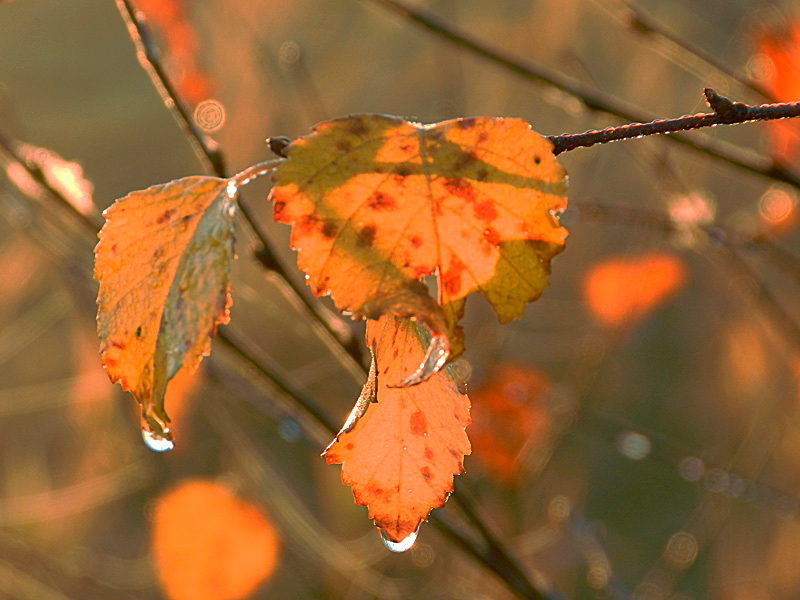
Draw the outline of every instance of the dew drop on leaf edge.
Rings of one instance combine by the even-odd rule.
[[[152,431],[147,426],[143,425],[141,431],[145,445],[152,451],[160,453],[172,450],[174,449],[174,441],[168,437],[160,435]],[[168,428],[165,432],[169,433]]]
[[[386,548],[393,552],[400,553],[407,551],[413,547],[417,539],[419,531],[419,525],[417,529],[408,536],[399,542],[395,542],[388,539],[384,531],[380,531],[381,538]]]

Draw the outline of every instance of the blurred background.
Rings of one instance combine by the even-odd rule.
[[[0,505],[0,597],[27,599],[491,598],[536,597],[520,578],[555,598],[778,599],[800,596],[800,301],[800,235],[796,227],[800,148],[796,122],[719,127],[685,135],[699,145],[709,140],[780,178],[740,170],[664,136],[576,150],[558,157],[570,173],[570,206],[561,219],[570,232],[565,252],[554,260],[549,289],[518,321],[500,328],[487,303],[473,298],[466,309],[467,355],[456,365],[469,380],[473,422],[467,431],[475,447],[452,497],[408,553],[390,553],[334,467],[319,456],[358,396],[364,376],[291,291],[253,256],[259,243],[245,221],[238,223],[231,324],[222,329],[235,346],[218,341],[196,377],[174,380],[166,399],[178,445],[165,455],[147,451],[139,434],[138,408],[132,397],[111,384],[100,365],[91,274],[96,231],[85,222],[127,192],[205,171],[137,60],[136,52],[113,0],[18,0],[0,3]],[[303,135],[319,120],[361,112],[389,113],[425,122],[475,115],[522,117],[543,135],[577,132],[622,123],[571,95],[512,72],[422,29],[378,0],[139,0],[160,60],[196,125],[217,142],[231,173],[272,156],[264,138]],[[800,100],[800,30],[791,0],[650,0],[629,4],[620,0],[407,0],[413,6],[526,64],[534,64],[659,119],[705,111],[704,86],[748,103]],[[287,228],[271,222],[267,181],[248,186],[242,200],[292,270]],[[363,339],[363,326],[330,315],[326,318],[343,338]],[[293,398],[266,376],[271,372],[296,392]]]

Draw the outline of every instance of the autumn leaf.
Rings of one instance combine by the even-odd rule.
[[[212,481],[197,479],[184,481],[158,499],[153,520],[152,543],[154,561],[162,587],[170,600],[245,600],[273,573],[277,564],[279,539],[273,526],[256,506],[237,498],[224,486]]]
[[[328,464],[342,464],[342,481],[352,486],[356,503],[368,506],[370,516],[388,542],[401,543],[414,534],[431,509],[443,506],[453,487],[453,476],[463,472],[463,457],[471,451],[465,429],[469,422],[469,400],[446,369],[414,387],[406,388],[391,387],[402,375],[422,359],[425,346],[420,336],[420,327],[409,319],[385,316],[368,322],[366,337],[373,359],[369,377],[360,398],[342,430],[324,453]]]
[[[210,349],[210,341],[218,324],[227,322],[230,299],[228,274],[233,256],[233,218],[235,206],[229,180],[210,177],[189,177],[135,192],[119,200],[103,213],[107,221],[99,234],[100,240],[96,248],[95,277],[100,283],[98,299],[98,330],[101,340],[102,361],[112,382],[120,382],[142,405],[144,433],[163,443],[162,450],[171,447],[164,397],[168,381],[184,366],[193,371]]]
[[[527,473],[522,464],[526,455],[532,448],[545,446],[550,433],[551,421],[547,408],[546,396],[551,384],[548,377],[533,367],[514,364],[499,364],[492,367],[485,381],[470,394],[475,411],[470,434],[476,457],[487,472],[495,479],[506,484],[515,484]]]
[[[586,275],[583,286],[585,301],[591,313],[603,324],[610,326],[634,323],[672,297],[684,284],[687,274],[685,265],[674,255],[662,253],[651,253],[635,257],[625,257],[608,259],[593,266]]]
[[[555,215],[566,207],[566,175],[551,152],[551,144],[519,119],[497,118],[456,119],[433,125],[421,125],[382,115],[360,115],[330,121],[316,126],[313,134],[295,141],[284,152],[289,159],[276,169],[272,194],[275,221],[292,224],[292,247],[298,251],[298,263],[315,295],[331,294],[338,309],[358,317],[376,318],[383,314],[417,318],[429,328],[444,357],[435,364],[440,367],[449,350],[451,359],[463,352],[462,332],[457,323],[463,315],[466,297],[479,291],[493,306],[502,323],[521,316],[526,303],[538,298],[546,284],[551,258],[562,250],[567,231],[560,227]],[[434,273],[438,279],[438,303],[432,299],[421,279]]]
[[[791,20],[783,31],[765,30],[761,32],[757,41],[758,57],[767,61],[763,68],[763,84],[778,101],[791,102],[800,97],[800,20]],[[771,137],[771,148],[774,158],[786,165],[795,165],[800,155],[800,129],[794,119],[785,119],[767,122]]]

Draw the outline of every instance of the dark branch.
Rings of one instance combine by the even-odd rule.
[[[678,132],[725,124],[727,125],[787,118],[800,116],[800,102],[768,104],[753,106],[733,101],[716,93],[713,89],[707,87],[704,91],[708,103],[714,111],[713,113],[700,113],[667,120],[662,119],[644,123],[635,123],[598,130],[592,130],[579,134],[566,134],[547,137],[554,145],[553,153],[557,155],[581,147],[587,147],[599,144],[651,135]]]
[[[164,105],[168,108],[206,168],[216,176],[224,178],[228,177],[222,152],[214,141],[206,136],[199,130],[185,107],[161,63],[156,49],[150,42],[145,23],[139,12],[132,6],[130,0],[115,0],[137,52],[138,59],[159,94]],[[320,313],[320,309],[294,281],[271,245],[265,232],[248,208],[247,203],[240,200],[239,209],[258,240],[261,247],[255,251],[254,256],[266,269],[277,274],[299,300],[314,320],[320,324],[323,330],[337,342],[347,356],[359,365],[363,365],[363,352],[355,337],[331,326],[330,320]]]
[[[396,0],[369,0],[375,4],[379,4],[446,41],[466,50],[528,80],[553,87],[578,99],[590,110],[611,115],[622,120],[638,124],[656,122],[655,118],[619,99],[606,95],[591,87],[535,64],[526,61],[484,43],[442,21],[433,15],[408,6]],[[687,138],[677,133],[668,137],[671,142],[679,143],[705,155],[740,169],[789,184],[800,190],[800,177],[768,161],[760,161],[724,144],[708,139]]]

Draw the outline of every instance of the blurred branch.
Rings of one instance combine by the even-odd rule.
[[[598,130],[592,130],[579,134],[565,134],[547,137],[554,145],[553,151],[555,155],[581,147],[587,147],[627,139],[639,138],[650,135],[666,134],[724,124],[729,125],[796,117],[800,116],[800,102],[767,104],[755,106],[733,101],[719,94],[711,88],[704,88],[704,94],[714,113],[700,113],[667,120],[660,119],[646,123],[635,123]]]
[[[126,25],[129,34],[134,44],[139,62],[151,80],[165,106],[168,108],[205,167],[219,177],[227,177],[223,157],[215,141],[203,134],[198,128],[189,114],[161,64],[155,46],[151,43],[142,14],[134,8],[129,0],[115,0],[118,9]]]
[[[692,59],[724,75],[728,78],[772,103],[779,102],[778,98],[762,85],[750,77],[741,76],[732,69],[698,46],[673,32],[629,0],[593,0],[602,6],[620,25],[653,42],[661,43],[668,55],[661,54],[679,67],[692,72],[687,63]]]
[[[446,41],[466,50],[526,79],[553,87],[578,99],[590,110],[607,114],[632,123],[648,123],[658,121],[655,117],[642,112],[637,108],[619,99],[601,92],[594,88],[533,63],[527,62],[481,41],[453,27],[431,14],[409,6],[397,0],[365,0],[388,9]],[[688,138],[676,133],[667,139],[689,147],[696,151],[740,169],[775,180],[784,182],[800,189],[800,177],[769,161],[760,160],[736,147],[709,139]]]
[[[81,212],[66,198],[59,192],[48,184],[40,170],[32,167],[17,151],[18,142],[8,138],[0,132],[0,158],[21,167],[36,184],[42,194],[59,205],[64,209],[89,232],[96,233],[102,225],[99,219],[95,219],[88,215]],[[24,193],[24,190],[19,190]]]
[[[169,110],[206,168],[217,177],[228,178],[222,153],[217,144],[200,131],[186,109],[160,62],[157,51],[150,41],[143,17],[132,5],[130,0],[114,0],[136,49],[138,60],[150,78],[162,101]],[[295,283],[272,246],[266,233],[252,214],[240,196],[239,209],[258,240],[260,247],[254,254],[258,261],[269,271],[276,273],[283,283],[300,301],[304,308],[325,334],[336,340],[346,356],[359,366],[363,364],[363,350],[347,327],[335,327],[330,324],[333,316],[326,315],[323,307],[311,301],[307,294]]]

